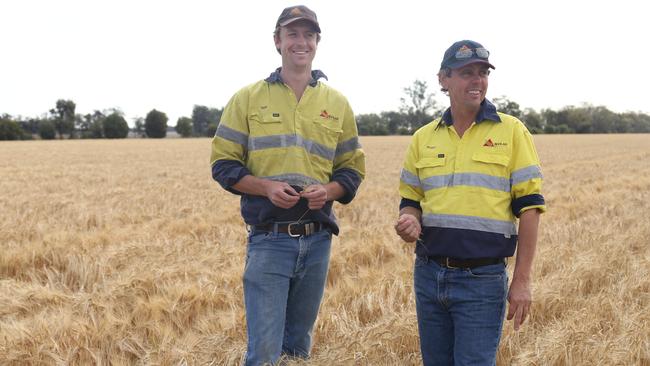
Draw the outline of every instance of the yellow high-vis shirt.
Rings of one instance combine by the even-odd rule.
[[[422,212],[423,238],[424,248],[419,249],[425,255],[440,255],[461,258],[498,257],[511,256],[514,252],[517,236],[516,219],[524,210],[537,209],[543,212],[547,210],[541,193],[542,177],[539,160],[530,134],[523,123],[514,117],[500,113],[493,113],[493,120],[486,119],[473,123],[460,138],[450,123],[438,119],[419,129],[413,136],[401,174],[399,190],[404,202],[417,202]],[[489,104],[483,109],[493,106]]]
[[[316,80],[324,75],[318,70],[312,72],[312,81],[305,90],[299,101],[291,89],[281,81],[279,68],[268,78],[243,88],[234,95],[225,108],[212,143],[211,162],[213,177],[226,189],[233,193],[242,194],[231,187],[247,174],[264,179],[286,182],[299,191],[312,184],[326,184],[334,180],[344,188],[345,195],[337,200],[342,203],[351,202],[365,174],[365,157],[358,138],[355,116],[346,98],[336,90]],[[242,215],[246,223],[252,225],[299,220],[319,221],[329,226],[337,234],[338,227],[329,201],[323,209],[316,211],[306,209],[308,203],[303,198],[291,209],[286,210],[275,206],[266,197],[242,195]]]

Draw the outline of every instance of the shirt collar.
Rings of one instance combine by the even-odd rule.
[[[479,110],[476,116],[475,120],[477,124],[487,120],[497,122],[502,122],[498,114],[495,106],[486,98],[481,102]],[[451,108],[450,107],[445,110],[440,121],[445,123],[447,126],[451,126],[453,123],[451,112]]]
[[[323,79],[328,80],[327,76],[320,70],[311,70],[311,80],[308,84],[312,87],[316,87],[317,83],[320,78],[325,78]],[[271,83],[283,83],[280,73],[282,68],[280,66],[266,78],[265,81]]]

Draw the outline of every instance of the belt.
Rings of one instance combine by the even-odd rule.
[[[441,266],[448,268],[468,268],[470,269],[483,266],[495,264],[505,264],[505,258],[485,258],[465,259],[461,259],[439,256],[420,256],[429,260],[435,262]]]
[[[327,226],[319,222],[295,222],[297,223],[279,224],[274,224],[252,225],[253,230],[258,231],[274,232],[285,233],[292,237],[306,236],[311,235],[327,228]]]

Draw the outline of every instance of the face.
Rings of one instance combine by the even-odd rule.
[[[318,33],[314,31],[312,26],[308,21],[300,20],[280,28],[279,34],[274,37],[276,48],[279,49],[282,56],[283,66],[292,67],[307,67],[311,68],[311,64],[315,56],[318,42]]]
[[[439,79],[440,83],[443,88],[447,89],[449,94],[452,105],[476,109],[485,98],[488,87],[489,66],[481,63],[473,63],[451,71],[451,76],[441,75]]]

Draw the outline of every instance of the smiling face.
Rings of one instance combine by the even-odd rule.
[[[290,68],[307,68],[311,69],[311,64],[315,56],[319,37],[319,34],[313,29],[313,25],[309,21],[299,20],[281,28],[274,38],[276,47],[282,56],[282,61],[283,67]]]
[[[478,109],[485,97],[487,92],[488,86],[489,66],[484,63],[474,63],[452,70],[449,76],[443,73],[439,77],[439,81],[442,87],[448,91],[451,104],[463,108]]]

